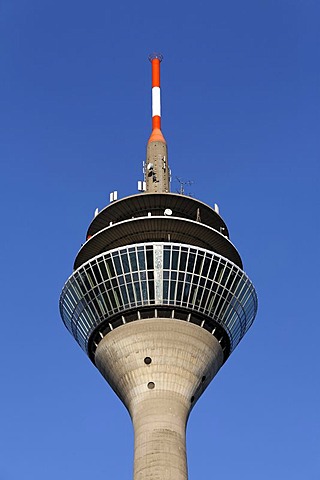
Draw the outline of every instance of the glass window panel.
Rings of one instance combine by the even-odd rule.
[[[233,270],[232,269],[228,279],[226,283],[226,288],[229,290],[231,290],[236,277],[235,271]]]
[[[173,270],[177,270],[178,260],[178,251],[173,251],[172,254],[171,267]]]
[[[103,300],[100,295],[97,297],[98,305],[99,303],[99,308],[103,315],[107,314],[106,313],[105,305],[104,304]]]
[[[214,307],[215,307],[213,311],[214,315],[219,316],[221,307],[223,303],[223,299],[222,300],[221,296],[215,304]]]
[[[208,297],[206,302],[205,307],[208,312],[211,312],[214,308],[215,296],[212,292]]]
[[[82,271],[79,276],[78,278],[79,284],[81,287],[82,292],[85,293],[91,288],[86,275],[85,271]]]
[[[216,279],[219,274],[219,269],[218,271],[219,266],[218,261],[214,259],[213,259],[208,275],[208,277],[212,279]],[[221,267],[220,268],[221,270]]]
[[[149,290],[149,294],[150,302],[152,299],[153,301],[155,297],[154,290],[154,282],[153,280],[149,280],[148,282]]]
[[[91,289],[86,295],[89,300],[89,301],[94,299],[95,297],[95,295],[93,291]]]
[[[181,252],[180,259],[179,269],[183,271],[186,269],[187,255],[187,253],[185,252]]]
[[[152,269],[154,268],[153,255],[153,249],[147,247],[146,253],[147,261],[147,269]]]
[[[132,274],[133,278],[133,281],[138,281],[139,280],[139,276],[138,273],[134,273]]]
[[[78,300],[79,296],[75,290],[72,284],[69,285],[68,293],[68,297],[72,302],[76,302]]]
[[[170,300],[172,300],[172,302],[175,298],[175,291],[176,283],[175,281],[171,281],[170,284]]]
[[[93,266],[92,264],[92,268],[96,281],[98,284],[102,282],[102,278],[100,272],[100,271],[97,264],[95,263]]]
[[[118,254],[114,254],[113,257],[114,264],[116,273],[119,274],[123,273],[122,272],[122,270],[119,257]]]
[[[196,258],[195,268],[194,269],[194,273],[199,274],[203,264],[203,256],[202,256],[198,254]]]
[[[170,267],[170,254],[171,252],[168,247],[164,247],[164,269],[169,269]]]
[[[195,264],[195,254],[190,253],[188,259],[187,270],[188,272],[192,272]]]
[[[114,310],[116,308],[117,304],[115,298],[115,292],[114,290],[110,290],[109,293],[110,300],[111,302],[112,310]]]
[[[216,290],[218,295],[221,296],[224,289],[223,288],[220,284],[218,284]]]
[[[91,308],[94,313],[94,316],[96,319],[97,315],[99,319],[101,317],[101,313],[98,302],[96,297],[94,297],[91,302],[90,304]]]
[[[189,301],[188,300],[190,289],[190,282],[187,281],[189,280],[187,280],[184,286],[183,295],[183,301],[185,302]]]
[[[198,304],[200,303],[200,299],[201,299],[203,293],[203,289],[202,287],[198,287],[195,303]]]
[[[136,255],[135,251],[130,251],[130,255],[129,253],[131,266],[132,271],[136,271],[138,270],[137,263]]]
[[[138,253],[138,257],[139,269],[141,270],[145,270],[145,260],[144,251],[139,250]]]
[[[81,289],[80,291],[79,286],[75,278],[72,278],[70,282],[70,287],[71,285],[74,290],[77,297],[78,298],[82,296]]]
[[[239,280],[237,287],[234,293],[234,294],[238,299],[245,286],[245,281],[242,276]]]
[[[137,302],[141,302],[141,296],[140,287],[140,283],[138,282],[134,282],[134,289],[137,301]]]
[[[129,303],[126,288],[123,284],[120,288],[121,288],[121,292],[124,305],[127,305]]]
[[[231,271],[228,265],[226,265],[224,269],[223,274],[221,279],[221,283],[225,285],[227,281]]]
[[[120,307],[121,303],[120,298],[121,298],[120,296],[120,292],[118,287],[113,290],[116,306],[116,307]]]
[[[148,299],[147,284],[146,280],[141,280],[141,289],[143,301],[146,302]]]
[[[79,274],[75,274],[74,279],[76,285],[79,290],[80,294],[79,296],[82,296],[83,292],[84,294],[86,290],[82,282],[81,283],[81,278]]]
[[[129,295],[129,298],[131,303],[135,303],[135,299],[133,289],[133,287],[131,283],[130,282],[127,286]]]
[[[105,262],[107,271],[109,277],[114,277],[115,275],[115,273],[112,261],[110,257],[107,257]]]
[[[106,279],[108,276],[105,264],[103,260],[103,259],[99,262],[99,266],[103,279]]]
[[[163,283],[163,296],[165,303],[168,299],[169,283],[166,279]]]
[[[177,302],[181,302],[182,296],[183,283],[179,281],[177,287],[177,291],[176,298]]]
[[[123,271],[126,273],[130,272],[129,263],[129,261],[128,256],[126,251],[122,251],[121,254],[121,259],[123,267]]]
[[[211,261],[211,258],[206,255],[205,259],[204,257],[203,268],[201,273],[203,276],[207,276]]]
[[[88,280],[91,287],[92,288],[96,285],[96,281],[94,277],[93,270],[92,272],[91,268],[87,268],[87,270],[86,271]]]
[[[189,302],[191,305],[192,306],[194,304],[196,296],[197,290],[197,286],[193,284],[191,287],[190,292],[190,298]]]
[[[112,307],[111,308],[111,303],[109,297],[109,296],[105,291],[102,295],[106,306],[107,310],[110,311]]]

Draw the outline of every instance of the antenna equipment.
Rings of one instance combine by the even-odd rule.
[[[190,181],[185,181],[180,177],[176,177],[176,180],[179,182],[180,186],[178,190],[176,191],[180,194],[183,195],[187,194],[185,192],[185,188],[186,186],[190,186],[195,182],[188,180]]]

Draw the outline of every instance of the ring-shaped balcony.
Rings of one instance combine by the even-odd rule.
[[[242,269],[242,260],[237,250],[230,240],[224,235],[213,228],[194,220],[180,218],[180,217],[148,216],[129,219],[110,225],[99,231],[88,240],[79,251],[74,263],[75,270],[91,258],[105,251],[131,244],[146,242],[159,242],[182,243],[189,244],[194,246],[211,250],[227,258],[237,265]]]
[[[188,196],[175,193],[144,193],[142,194],[137,194],[122,198],[111,203],[98,212],[92,221],[87,232],[87,237],[93,236],[112,222],[113,224],[136,217],[146,217],[150,214],[153,216],[163,216],[168,209],[171,210],[173,216],[191,220],[195,220],[223,233],[226,237],[230,237],[227,226],[219,214],[213,208],[197,199]]]
[[[61,294],[60,303],[61,315],[66,326],[83,349],[89,354],[90,337],[102,324],[109,323],[111,330],[120,324],[112,324],[114,318],[119,319],[119,314],[130,311],[153,307],[165,307],[181,309],[203,316],[203,327],[207,319],[213,319],[228,335],[230,342],[230,352],[234,349],[251,325],[255,317],[257,309],[257,299],[254,287],[245,273],[234,263],[217,253],[191,245],[160,242],[130,245],[99,254],[80,266],[68,279]]]

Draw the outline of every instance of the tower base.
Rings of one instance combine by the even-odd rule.
[[[223,351],[217,339],[207,331],[196,325],[183,321],[164,318],[140,320],[123,325],[108,333],[100,342],[95,353],[95,364],[99,370],[126,406],[131,416],[134,428],[134,480],[187,480],[186,442],[185,438],[186,424],[191,409],[222,365],[224,360]]]

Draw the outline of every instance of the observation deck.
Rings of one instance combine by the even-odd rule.
[[[242,269],[242,263],[239,253],[230,241],[227,226],[216,211],[202,202],[181,194],[159,193],[134,195],[111,203],[97,214],[88,228],[87,240],[78,253],[74,266],[75,270],[66,283],[60,299],[61,315],[66,326],[80,345],[94,362],[95,349],[106,334],[121,325],[137,320],[148,318],[169,318],[193,323],[207,330],[218,339],[226,359],[239,342],[253,322],[257,308],[257,300],[254,287]]]
[[[143,194],[127,197],[109,204],[94,218],[87,232],[87,241],[80,250],[75,260],[74,267],[76,269],[91,258],[101,253],[121,246],[143,242],[179,242],[189,244],[214,251],[224,256],[242,268],[241,258],[234,245],[230,242],[227,226],[216,211],[204,203],[187,196],[176,194],[164,193],[160,194]]]

